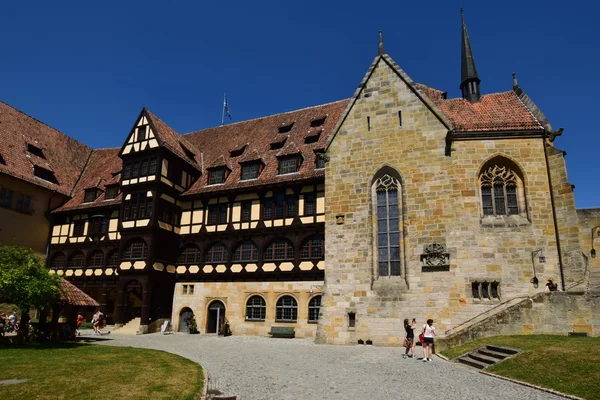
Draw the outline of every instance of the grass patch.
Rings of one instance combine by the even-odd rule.
[[[192,400],[202,388],[203,379],[201,366],[191,361],[177,355],[155,350],[80,344],[41,344],[20,346],[6,346],[1,348],[2,363],[4,367],[0,369],[0,380],[9,379],[30,379],[26,383],[2,386],[2,397],[14,399],[171,399]]]
[[[503,336],[479,339],[470,343],[442,351],[443,355],[449,358],[454,358],[488,344],[510,347],[524,351],[517,356],[485,369],[496,374],[592,400],[600,400],[600,338],[573,338],[565,336],[545,335],[529,335],[525,336]]]

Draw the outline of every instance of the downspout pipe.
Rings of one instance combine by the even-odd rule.
[[[558,258],[560,275],[562,291],[565,291],[566,285],[565,287],[564,270],[559,231],[557,219],[555,202],[550,168],[549,163],[549,159],[547,145],[547,133],[546,131],[542,140],[544,151],[548,180],[550,195],[553,219],[557,249]]]

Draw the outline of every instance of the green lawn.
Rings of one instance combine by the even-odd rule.
[[[30,379],[26,383],[4,386],[0,386],[1,397],[7,399],[176,399],[193,399],[202,388],[203,377],[201,368],[198,364],[179,356],[160,351],[134,348],[78,344],[49,344],[45,345],[6,346],[0,347],[0,380],[11,379]]]
[[[521,354],[486,369],[487,371],[500,375],[588,399],[600,400],[600,337],[590,338],[572,338],[564,336],[538,335],[526,336],[503,336],[480,339],[467,344],[442,351],[443,355],[449,358],[455,358],[465,353],[487,344],[499,345],[524,350]]]

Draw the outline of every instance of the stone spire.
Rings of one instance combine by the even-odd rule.
[[[378,55],[381,55],[386,54],[384,47],[383,40],[382,32],[380,29],[379,34],[379,38],[378,51]]]
[[[480,97],[480,87],[479,87],[481,80],[479,79],[472,51],[462,8],[461,9],[462,31],[462,46],[461,69],[461,81],[460,88],[462,92],[462,97],[471,102],[479,101]]]

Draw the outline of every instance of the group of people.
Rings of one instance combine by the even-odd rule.
[[[92,320],[92,324],[93,328],[95,334],[99,335],[103,334],[101,330],[104,326],[105,320],[105,316],[101,311],[97,311],[93,316]],[[78,325],[79,323],[79,316],[78,318]]]
[[[19,328],[17,318],[14,310],[8,317],[6,313],[0,315],[0,336],[4,336],[5,332],[8,333],[17,331]]]
[[[419,340],[423,349],[423,362],[432,361],[434,339],[436,332],[432,319],[428,319],[426,324],[420,329]],[[415,333],[417,329],[416,319],[414,317],[409,324],[409,319],[404,319],[404,326],[406,334],[404,343],[405,351],[403,358],[411,358],[416,359],[415,346],[416,348]]]

